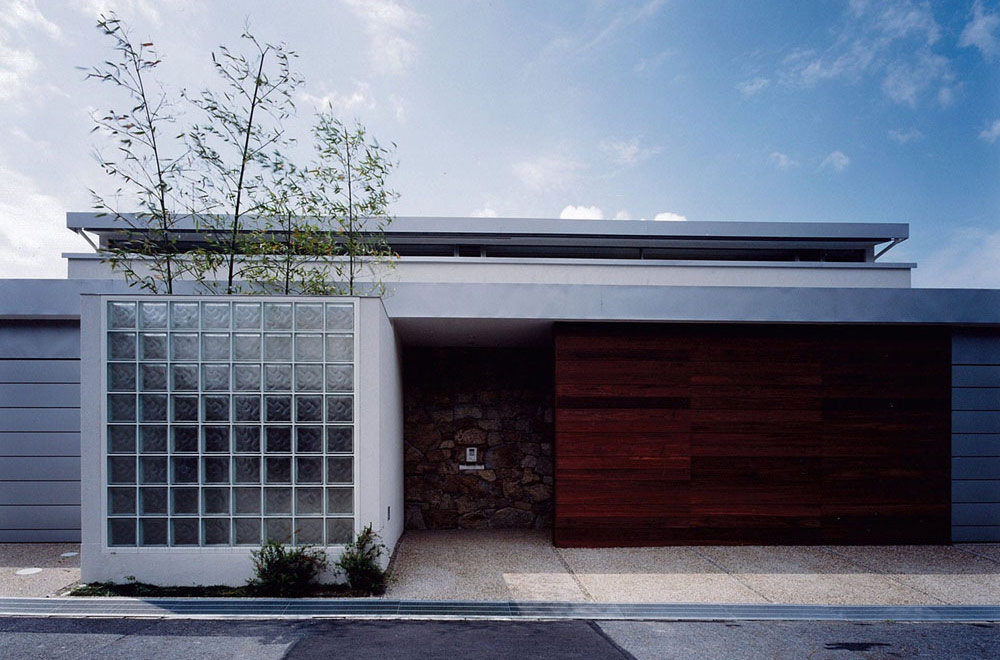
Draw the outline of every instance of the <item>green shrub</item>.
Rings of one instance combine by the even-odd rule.
[[[255,577],[246,583],[250,590],[261,595],[276,596],[288,596],[299,595],[307,591],[310,585],[328,565],[328,560],[324,550],[310,546],[290,547],[269,539],[259,549],[251,551]]]
[[[347,544],[339,559],[335,562],[335,566],[345,575],[351,588],[380,596],[386,589],[388,577],[388,573],[381,568],[377,560],[388,550],[369,523],[353,541]]]

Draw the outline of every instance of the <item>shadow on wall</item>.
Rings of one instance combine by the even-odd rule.
[[[551,526],[553,481],[552,356],[549,350],[493,348],[416,348],[407,348],[404,355],[404,420],[406,529],[505,528],[543,528]]]

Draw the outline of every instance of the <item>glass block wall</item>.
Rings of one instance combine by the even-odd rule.
[[[211,298],[116,299],[107,301],[104,316],[106,374],[104,423],[106,536],[108,547],[256,546],[266,539],[295,544],[337,545],[350,541],[355,530],[354,431],[355,367],[355,305],[353,301]]]

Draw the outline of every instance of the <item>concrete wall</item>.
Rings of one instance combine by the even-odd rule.
[[[952,352],[952,475],[952,540],[956,542],[1000,542],[1000,333],[993,331],[957,330],[953,333]]]
[[[80,540],[80,350],[78,322],[55,320],[0,320],[0,542],[74,542]]]

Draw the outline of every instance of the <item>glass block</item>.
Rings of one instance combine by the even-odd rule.
[[[198,445],[199,435],[197,427],[172,427],[173,443],[173,452],[178,453],[194,453],[198,451]]]
[[[203,483],[229,483],[229,477],[230,457],[203,457]]]
[[[289,334],[264,334],[264,361],[290,361],[292,358],[292,336]]]
[[[307,518],[305,519],[295,519],[295,545],[317,545],[323,543],[323,518]]]
[[[233,458],[234,464],[234,483],[260,483],[260,458],[251,456],[238,456]]]
[[[334,453],[353,453],[353,427],[344,427],[327,427],[327,452]]]
[[[108,489],[108,506],[110,514],[136,514],[136,492],[134,488],[117,488],[113,487]]]
[[[288,364],[283,364],[279,365],[264,365],[264,382],[266,391],[290,391],[292,388],[292,366]]]
[[[182,515],[191,514],[198,514],[199,510],[198,495],[198,488],[175,488],[171,490],[173,502],[173,513]]]
[[[136,360],[136,337],[135,333],[114,332],[108,334],[108,354],[110,360]]]
[[[265,421],[291,421],[291,407],[292,397],[288,396],[265,396],[266,408]]]
[[[339,545],[348,543],[353,540],[353,518],[328,518],[326,521],[327,545]]]
[[[108,387],[109,391],[124,391],[126,392],[135,391],[136,387],[136,365],[133,363],[108,363]]]
[[[136,304],[133,302],[109,302],[109,308],[108,327],[112,329],[132,328],[136,328]]]
[[[109,453],[135,453],[136,447],[136,427],[130,425],[116,426],[108,426],[108,439]]]
[[[229,426],[206,426],[203,430],[203,451],[206,453],[227,453],[230,451]]]
[[[238,365],[233,365],[233,388],[237,391],[259,391],[261,388],[261,369],[259,365]]]
[[[296,457],[296,473],[297,483],[323,483],[322,462],[323,458],[317,457]]]
[[[233,359],[237,361],[259,361],[261,358],[261,352],[262,340],[260,334],[235,334],[233,340]]]
[[[151,484],[163,484],[167,483],[167,457],[163,456],[144,456],[140,458],[140,483],[144,485]]]
[[[173,389],[177,391],[195,391],[199,389],[198,378],[198,369],[196,365],[173,365],[171,368],[173,385]]]
[[[179,546],[192,545],[196,546],[199,545],[199,521],[196,519],[172,519],[171,524],[173,537],[173,541],[172,545]]]
[[[328,330],[353,330],[353,306],[349,305],[328,303],[326,306],[326,326]]]
[[[265,483],[271,484],[280,483],[291,483],[291,458],[284,458],[268,457],[266,460],[266,472]]]
[[[108,483],[113,484],[132,484],[136,483],[136,461],[135,457],[129,456],[121,457],[108,457]]]
[[[159,394],[143,394],[139,396],[141,411],[141,421],[151,422],[152,421],[166,421],[167,417],[167,396]]]
[[[202,328],[207,329],[229,329],[230,325],[230,307],[229,303],[212,302],[202,303]]]
[[[327,512],[331,514],[353,514],[353,488],[327,488]]]
[[[206,333],[201,336],[202,342],[202,360],[230,360],[230,335],[226,334]]]
[[[265,514],[269,515],[280,514],[288,514],[292,513],[292,488],[265,488]]]
[[[136,518],[129,518],[125,519],[108,519],[109,541],[109,545],[114,546],[132,546],[136,545]]]
[[[292,329],[292,305],[289,303],[264,303],[264,328],[269,330],[278,329]]]
[[[265,535],[267,539],[284,544],[292,543],[292,523],[291,519],[285,518],[277,519],[265,519]]]
[[[296,391],[322,391],[323,387],[323,369],[322,365],[296,365],[294,369],[295,377],[295,387]]]
[[[322,330],[324,327],[324,312],[322,303],[297,303],[295,306],[295,328],[298,330]]]
[[[233,327],[236,329],[259,329],[261,326],[261,307],[260,303],[235,303],[233,306]]]
[[[326,360],[332,362],[353,362],[353,335],[326,335]]]
[[[144,426],[140,427],[140,449],[141,453],[154,453],[163,454],[167,453],[167,427],[162,425],[155,426]]]
[[[199,397],[187,395],[172,395],[172,409],[173,407],[172,421],[198,421],[199,417],[198,410]]]
[[[230,492],[228,488],[205,488],[203,495],[203,513],[208,514],[230,514]]]
[[[237,395],[234,398],[234,421],[238,422],[249,421],[259,421],[261,414],[261,404],[259,396]]]
[[[256,518],[248,519],[239,518],[234,520],[236,544],[241,545],[260,545],[261,541],[261,520]]]
[[[140,336],[140,357],[144,360],[167,360],[167,335],[164,333],[142,333]]]
[[[298,334],[295,339],[295,360],[302,362],[323,362],[324,352],[323,335],[303,334]]]
[[[353,381],[353,365],[326,365],[326,383],[327,391],[334,392],[352,392],[354,384]]]
[[[216,518],[203,520],[204,545],[231,545],[230,533],[230,520],[227,518]]]
[[[291,427],[283,426],[270,426],[265,428],[266,437],[265,452],[270,454],[277,453],[291,453]]]
[[[167,327],[167,303],[162,303],[142,302],[140,305],[140,328],[147,329],[162,329]]]
[[[208,364],[202,366],[202,388],[206,391],[225,391],[229,389],[230,383],[230,365],[226,364]]]
[[[237,426],[235,429],[235,451],[241,453],[260,453],[260,428],[255,426]]]
[[[323,514],[323,493],[322,488],[297,488],[295,494],[295,512],[297,515],[308,514]]]
[[[235,510],[235,514],[244,514],[261,513],[261,488],[234,488]]]
[[[296,413],[296,421],[301,422],[319,422],[323,421],[323,396],[311,396],[301,395],[295,397]]]
[[[164,364],[141,364],[139,368],[140,372],[140,389],[144,391],[163,391],[167,390],[167,366]]]
[[[349,396],[327,396],[327,421],[332,422],[349,422],[353,420],[353,397]]]
[[[140,488],[140,505],[142,514],[167,514],[167,488],[155,487]]]
[[[191,303],[185,302],[171,302],[171,327],[175,329],[197,329],[199,326],[199,305],[195,302]]]
[[[173,478],[172,483],[198,483],[198,459],[195,457],[178,457],[176,456],[171,458],[173,469]]]
[[[352,483],[353,479],[353,457],[330,457],[326,459],[327,461],[327,483]]]
[[[187,334],[175,333],[170,336],[171,350],[171,360],[198,360],[199,356],[199,336],[196,334]]]
[[[202,397],[204,408],[204,415],[203,419],[207,421],[229,421],[229,414],[230,400],[228,395],[210,395]]]
[[[134,422],[136,419],[136,397],[132,394],[112,394],[108,396],[108,420],[114,422]]]
[[[167,545],[167,527],[168,521],[163,518],[144,518],[139,520],[140,534],[140,545],[145,546],[163,546]]]
[[[298,427],[296,430],[296,451],[299,453],[321,453],[323,449],[322,444],[322,427]]]

